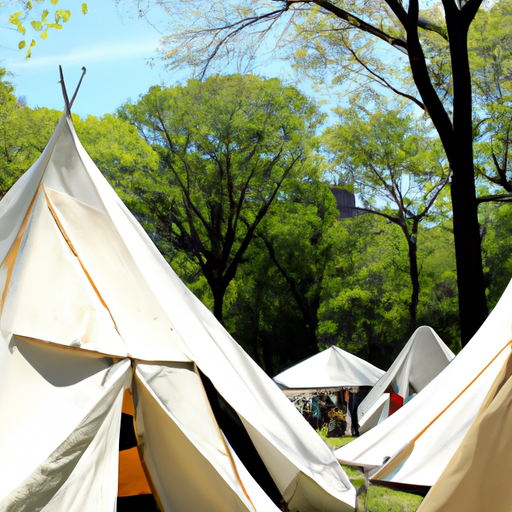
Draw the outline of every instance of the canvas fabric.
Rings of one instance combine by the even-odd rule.
[[[344,387],[352,387],[373,386],[385,372],[362,359],[335,346],[333,346],[297,364],[275,376],[274,380],[281,388],[298,389],[314,389]]]
[[[439,374],[449,363],[454,357],[453,353],[444,343],[434,330],[428,326],[420,326],[413,334],[390,367],[379,380],[360,404],[357,411],[361,434],[369,430],[389,416],[390,398],[389,390],[400,396],[405,402],[412,396],[419,392]]]
[[[344,463],[370,468],[372,479],[399,485],[430,487],[434,485],[456,451],[474,421],[487,394],[509,354],[512,335],[512,285],[509,284],[498,303],[479,330],[465,347],[435,379],[393,415],[349,444],[335,451],[337,458]]]
[[[485,399],[480,412],[461,444],[437,482],[429,492],[417,512],[436,512],[462,510],[469,512],[480,512],[484,510],[490,510],[498,512],[510,512],[512,500],[512,487],[505,482],[512,471],[512,460],[510,456],[512,448],[512,439],[510,435],[512,420],[512,357],[510,356]]]
[[[64,115],[40,158],[0,201],[0,410],[0,510],[22,511],[42,471],[52,483],[32,510],[75,510],[113,511],[117,489],[119,422],[125,388],[132,387],[139,449],[149,483],[162,510],[276,510],[225,441],[212,413],[198,371],[204,374],[241,418],[270,471],[287,475],[277,481],[282,495],[302,478],[312,482],[309,505],[301,512],[321,510],[335,502],[341,512],[354,510],[355,490],[332,454],[279,389],[229,335],[209,311],[176,276],[142,228],[98,170],[77,139],[70,116]],[[69,465],[54,462],[65,458],[71,453]]]

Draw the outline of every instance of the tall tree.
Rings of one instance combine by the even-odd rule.
[[[411,333],[416,327],[420,288],[418,257],[418,239],[420,222],[429,221],[435,212],[442,212],[436,205],[436,200],[449,180],[449,170],[444,168],[442,151],[436,147],[436,140],[424,134],[424,123],[420,123],[411,116],[397,111],[387,111],[383,109],[372,114],[363,108],[336,109],[338,121],[324,131],[323,138],[339,173],[341,184],[353,184],[365,207],[357,210],[382,216],[399,227],[405,238],[407,245],[411,291],[409,306]]]
[[[309,34],[308,15],[318,19],[328,19],[332,22],[314,35],[335,34],[348,43],[345,47],[354,62],[382,84],[412,101],[429,115],[442,143],[452,174],[451,189],[461,329],[463,344],[470,339],[487,316],[487,309],[481,251],[473,153],[472,86],[468,47],[468,32],[483,0],[442,0],[442,23],[423,17],[419,0],[410,0],[405,4],[396,0],[382,0],[376,3],[342,1],[312,0],[243,1],[228,5],[224,2],[186,1],[175,0],[163,3],[155,2],[169,10],[177,24],[168,40],[169,48],[168,57],[171,65],[186,63],[200,69],[203,74],[216,58],[232,59],[241,53],[249,62],[253,60],[258,48],[265,49],[265,38],[275,27],[281,34],[289,27],[296,28],[303,34]],[[412,94],[395,87],[373,69],[372,62],[359,58],[376,41],[391,48],[398,56],[405,56],[415,89]],[[438,88],[435,63],[437,55],[428,55],[429,46],[424,42],[422,30],[447,40],[450,69],[450,94],[446,95]],[[312,37],[307,50],[316,52],[320,45]],[[387,56],[383,68],[393,69],[394,58]],[[326,64],[332,59],[328,53],[319,56]],[[352,46],[350,38],[353,34],[360,36]],[[153,2],[138,1],[140,7]],[[372,52],[371,56],[376,60],[380,54]]]
[[[264,80],[251,75],[212,76],[205,81],[190,80],[185,87],[179,86],[171,88],[154,87],[135,104],[125,104],[118,114],[132,123],[161,156],[161,167],[158,173],[147,174],[146,181],[132,184],[132,190],[140,203],[156,220],[155,227],[158,237],[169,239],[175,249],[184,250],[199,266],[212,292],[214,314],[222,322],[225,294],[262,220],[277,199],[284,182],[289,179],[299,179],[308,174],[309,156],[314,147],[315,131],[322,118],[316,106],[292,87],[284,87],[278,79]]]

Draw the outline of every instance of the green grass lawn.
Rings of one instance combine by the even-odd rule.
[[[358,497],[358,507],[360,511],[364,511],[365,501],[366,498],[367,512],[415,512],[418,508],[423,498],[414,494],[378,486],[370,485],[369,490],[366,496],[363,495]],[[358,468],[342,465],[347,475],[356,489],[359,489],[364,482],[364,474]],[[352,441],[355,437],[331,438],[327,438],[324,431],[317,430],[322,439],[326,442],[331,449],[334,450]]]

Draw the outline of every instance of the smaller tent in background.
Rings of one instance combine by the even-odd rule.
[[[274,381],[283,389],[311,389],[334,388],[345,388],[367,386],[374,386],[385,372],[360,358],[335,346],[331,347],[303,361],[275,376]]]
[[[427,326],[421,326],[415,331],[391,366],[361,403],[358,408],[358,417],[360,434],[366,432],[395,412],[406,402],[434,379],[447,365],[453,359],[454,355],[432,328]]]
[[[512,486],[508,485],[512,469],[512,437],[510,433],[512,426],[512,358],[510,354],[494,383],[491,387],[477,417],[457,450],[436,483],[430,490],[417,512],[431,512],[463,510],[467,512],[479,512],[483,510],[492,510],[496,512],[510,512],[512,500]]]
[[[384,371],[358,357],[335,346],[331,347],[299,363],[274,377],[274,380],[314,428],[321,428],[323,424],[328,424],[328,437],[338,437],[347,434],[358,435],[357,421],[355,422],[357,405],[383,375]]]

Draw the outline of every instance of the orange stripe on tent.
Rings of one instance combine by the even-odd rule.
[[[40,185],[33,197],[21,225],[14,242],[6,256],[4,262],[7,266],[8,270],[3,292],[2,293],[0,308],[0,312],[3,311],[7,294],[7,292],[10,282],[18,254],[30,215],[41,187]]]
[[[121,338],[122,338],[114,318],[108,306],[104,300],[85,266],[82,261],[71,240],[63,226],[45,189],[44,185],[41,185],[44,192],[47,205],[54,220],[68,246],[78,261],[83,271],[101,303],[109,313],[115,329]]]
[[[382,478],[394,471],[411,453],[417,440],[446,412],[479,378],[503,352],[512,345],[512,338],[488,363],[473,379],[454,399],[410,441],[400,450],[377,472],[370,478],[373,480],[382,480]]]

